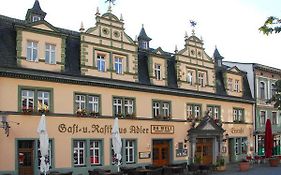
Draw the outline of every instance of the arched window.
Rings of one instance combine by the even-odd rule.
[[[259,93],[260,91],[260,97],[259,95],[260,99],[265,99],[265,83],[264,82],[260,82]]]
[[[274,96],[276,92],[276,87],[274,83],[271,85],[271,96]]]

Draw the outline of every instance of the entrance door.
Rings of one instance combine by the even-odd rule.
[[[202,138],[198,138],[196,144],[196,148],[195,155],[197,160],[194,160],[198,163],[205,165],[212,164],[213,158],[213,139]]]
[[[22,175],[32,175],[35,173],[33,172],[34,166],[34,141],[19,141],[18,144],[18,162],[19,174]]]
[[[162,166],[167,165],[169,164],[170,156],[170,150],[169,141],[165,140],[156,140],[158,141],[153,141],[153,165],[158,166]]]

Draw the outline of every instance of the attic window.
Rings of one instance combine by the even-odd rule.
[[[143,49],[148,49],[148,45],[147,41],[142,41],[141,46]]]
[[[32,22],[40,21],[41,19],[41,17],[39,16],[32,16]]]

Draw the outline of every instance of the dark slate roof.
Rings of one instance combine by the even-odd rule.
[[[172,59],[167,59],[167,74],[168,82],[168,86],[172,88],[178,88],[177,79],[176,64],[175,57],[170,58]]]
[[[145,30],[143,26],[138,37],[138,40],[143,40],[148,41],[153,40],[149,37],[148,37],[145,31]]]
[[[46,16],[46,12],[45,12],[41,9],[40,4],[38,0],[35,0],[33,7],[30,9],[29,8],[27,14],[30,13],[32,13],[40,15],[44,17]]]
[[[148,67],[149,66],[148,63],[148,59],[149,57],[147,51],[143,50],[139,50],[138,55],[138,79],[140,83],[145,84],[150,84],[149,72]]]
[[[213,55],[213,56],[215,60],[221,59],[225,58],[221,56],[217,48],[216,47]]]

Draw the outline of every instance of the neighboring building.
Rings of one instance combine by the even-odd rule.
[[[122,153],[122,166],[164,165],[196,160],[204,164],[216,163],[217,156],[223,155],[227,161],[235,162],[252,152],[253,134],[253,107],[254,101],[250,92],[246,73],[235,67],[228,67],[222,64],[222,58],[216,49],[214,55],[215,61],[206,54],[203,47],[203,41],[194,35],[185,38],[185,45],[183,49],[171,53],[164,51],[160,48],[154,49],[149,47],[150,39],[142,27],[137,41],[133,41],[124,31],[124,22],[109,11],[103,14],[96,12],[96,25],[85,31],[82,26],[79,32],[54,27],[44,19],[46,15],[36,0],[33,8],[29,9],[24,20],[20,20],[0,15],[0,59],[1,63],[0,72],[0,107],[3,127],[0,131],[0,174],[39,174],[39,144],[37,129],[41,113],[46,113],[47,129],[50,140],[49,159],[52,169],[62,171],[72,171],[76,174],[86,174],[88,170],[103,167],[114,170],[114,155],[111,144],[111,133],[114,117],[119,117],[119,126],[123,144]]]
[[[276,90],[275,83],[276,81],[281,79],[281,69],[279,69],[259,64],[253,63],[248,63],[226,62],[222,62],[225,64],[231,66],[237,66],[239,69],[247,72],[250,87],[252,95],[256,99],[255,116],[254,114],[255,128],[254,132],[255,140],[255,146],[256,150],[255,151],[257,155],[264,155],[264,142],[265,124],[267,119],[271,120],[273,134],[274,138],[273,153],[275,155],[281,155],[281,111],[274,107],[273,103],[268,103],[268,101],[274,94]]]

